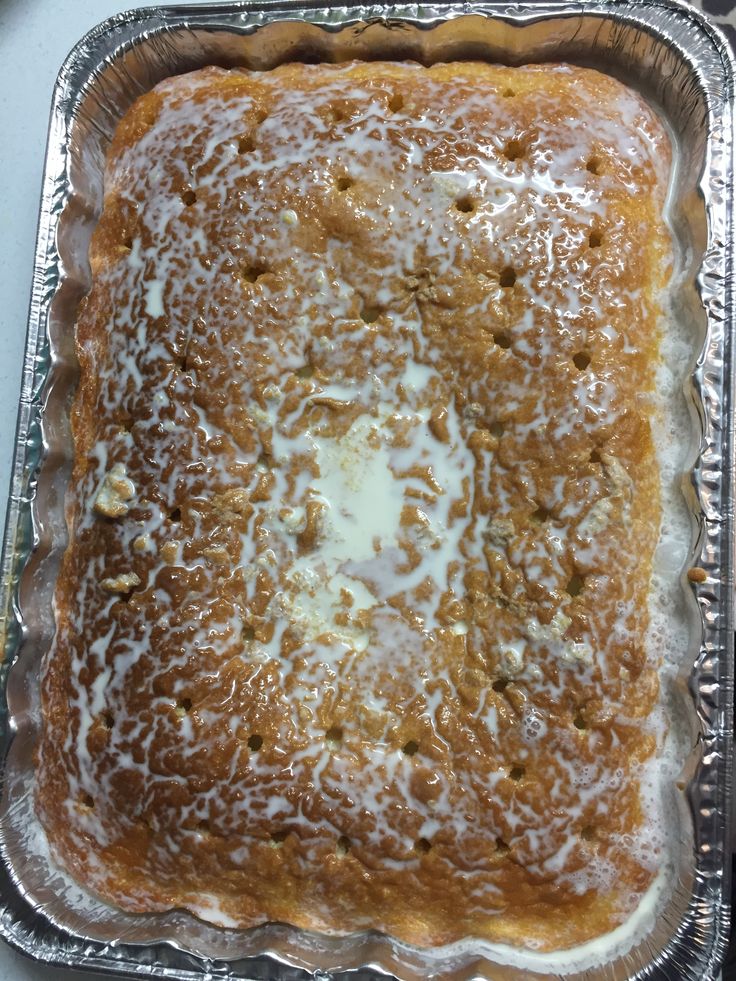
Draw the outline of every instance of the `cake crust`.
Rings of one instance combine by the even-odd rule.
[[[671,151],[663,127],[643,99],[609,76],[567,65],[371,64],[288,66],[262,73],[211,68],[165,81],[135,103],[118,127],[107,159],[104,206],[91,245],[92,286],[76,324],[81,379],[73,411],[75,466],[67,510],[70,538],[56,589],[57,635],[44,665],[36,808],[61,864],[107,901],[136,912],[183,907],[223,925],[246,927],[273,920],[334,934],[374,928],[416,945],[438,945],[471,936],[547,950],[570,947],[623,923],[659,869],[640,773],[663,737],[655,721],[660,653],[646,642],[651,569],[660,521],[659,475],[652,438],[653,388],[670,245],[663,217]]]

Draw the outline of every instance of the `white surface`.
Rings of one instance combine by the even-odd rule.
[[[18,403],[44,154],[51,94],[58,69],[73,45],[92,27],[112,14],[144,3],[103,0],[0,0],[0,182],[4,192],[0,197],[0,391],[0,496],[3,527]],[[101,976],[35,965],[0,943],[0,981],[93,981]]]

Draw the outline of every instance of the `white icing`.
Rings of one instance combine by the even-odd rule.
[[[528,694],[562,698],[570,672],[590,681],[606,664],[607,639],[590,626],[572,639],[573,601],[565,591],[572,563],[579,574],[603,576],[610,523],[629,520],[630,480],[620,462],[606,456],[581,479],[561,474],[545,493],[545,523],[519,531],[510,517],[520,497],[541,498],[532,468],[505,469],[491,421],[484,419],[482,379],[470,378],[467,405],[452,398],[446,367],[422,315],[422,302],[400,290],[440,294],[455,273],[495,246],[509,248],[509,264],[542,263],[539,290],[498,343],[500,356],[520,366],[518,376],[500,374],[507,436],[522,445],[542,433],[561,457],[580,426],[601,439],[620,423],[615,378],[597,371],[596,360],[570,374],[563,408],[552,386],[540,387],[537,357],[550,361],[556,349],[553,333],[582,332],[576,319],[589,312],[603,326],[596,338],[578,337],[580,352],[614,349],[625,368],[627,325],[620,315],[641,314],[643,299],[560,280],[558,255],[579,255],[593,219],[607,218],[614,179],[589,180],[577,125],[554,135],[562,142],[552,158],[542,129],[523,166],[503,156],[507,135],[496,133],[457,169],[427,173],[419,165],[487,94],[478,92],[445,112],[432,139],[408,125],[400,140],[388,141],[386,109],[377,92],[347,88],[338,71],[320,98],[360,99],[361,110],[328,160],[323,143],[328,124],[298,92],[280,101],[261,127],[263,149],[237,151],[249,98],[207,104],[200,115],[209,137],[184,181],[196,188],[196,201],[186,206],[163,169],[144,166],[170,141],[185,143],[192,127],[189,100],[165,107],[154,126],[117,164],[139,182],[152,246],[134,237],[125,265],[133,287],[110,314],[110,348],[117,375],[102,386],[102,408],[111,414],[152,376],[159,386],[136,430],[159,473],[156,501],[136,501],[145,516],[118,526],[123,550],[157,558],[146,583],[94,561],[77,589],[74,628],[81,632],[84,608],[97,605],[107,615],[119,596],[99,596],[106,583],[152,591],[162,618],[127,634],[114,626],[72,662],[72,671],[97,670],[88,693],[80,686],[73,703],[80,721],[64,746],[79,762],[78,786],[68,803],[69,821],[104,844],[105,832],[93,809],[80,813],[77,791],[104,797],[106,776],[95,774],[88,734],[104,707],[119,708],[139,662],[151,652],[154,627],[170,625],[178,614],[163,575],[178,564],[211,586],[225,570],[242,577],[245,607],[254,604],[265,576],[282,576],[259,615],[273,630],[264,640],[254,634],[238,654],[253,667],[252,682],[278,715],[289,773],[254,752],[242,751],[251,780],[224,820],[233,839],[232,861],[247,867],[251,844],[238,830],[263,817],[280,827],[305,816],[287,789],[299,783],[333,801],[351,800],[375,820],[364,847],[378,849],[384,869],[414,869],[420,861],[412,840],[392,822],[392,803],[423,812],[414,837],[430,838],[447,828],[461,841],[478,819],[461,792],[471,768],[458,756],[450,773],[437,766],[440,793],[429,811],[418,801],[412,781],[414,761],[394,744],[403,719],[412,717],[438,746],[450,747],[443,712],[459,698],[460,681],[434,653],[445,634],[463,651],[487,644],[467,609],[465,575],[490,568],[488,556],[520,574],[514,601],[524,601],[532,587],[544,591],[546,620],[531,616],[516,633],[501,632],[488,652],[497,671]],[[551,814],[537,812],[521,792],[511,797],[496,836],[510,839],[518,859],[537,875],[555,875],[581,894],[616,883],[616,869],[603,861],[566,872],[581,848],[579,823],[620,789],[631,775],[579,766],[578,732],[560,734]],[[246,384],[228,393],[222,416],[229,425],[243,406],[264,451],[259,466],[229,435],[210,409],[190,397],[204,368],[182,348],[180,336],[193,337],[190,291],[205,296],[225,277],[232,279],[232,304],[249,326],[241,339],[210,337],[233,361],[264,365],[262,399]],[[351,244],[330,229],[316,254],[299,245],[305,191],[332,199],[338,169],[354,181],[345,196],[368,187],[364,248],[381,250],[386,229],[399,243],[364,296],[344,272]],[[186,535],[171,525],[189,477],[168,464],[183,443],[204,460],[218,489],[241,480],[250,508],[236,561],[220,542],[191,557],[186,543],[206,539],[205,509],[188,501]],[[149,791],[159,779],[147,765],[159,729],[189,753],[207,745],[219,713],[171,704],[187,695],[177,681],[168,713],[131,719],[125,742],[138,746],[143,764],[110,733],[119,766],[140,772]],[[515,762],[527,761],[553,732],[541,707],[525,703],[513,723],[490,673],[479,690],[467,757],[502,750],[510,728],[522,732]],[[654,663],[666,637],[674,660],[682,628],[671,583],[687,534],[670,477],[679,470],[662,449],[666,508],[680,516],[658,549],[650,641]],[[237,185],[248,229],[268,228],[265,245],[240,231],[229,247],[247,252],[246,274],[238,279],[231,263],[208,261],[210,225],[183,223],[189,206],[214,215]],[[327,746],[319,707],[348,679],[376,738],[361,748],[368,758],[356,773],[347,726],[342,741]],[[618,124],[591,106],[584,146],[605,145],[621,156],[649,160],[653,149],[636,116],[639,103],[622,95],[621,113],[632,121],[633,135],[622,136]],[[237,648],[244,625],[237,611],[226,615],[215,601],[169,668],[183,668],[191,652],[225,654]],[[663,843],[659,793],[652,793],[636,847],[646,868],[660,868]],[[465,314],[497,327],[505,289],[496,273],[478,273],[483,295]],[[109,439],[94,446],[82,499],[94,499],[109,482]],[[219,799],[216,785],[181,810],[182,827],[206,820]],[[495,891],[481,868],[468,872],[469,889],[481,907]],[[634,604],[623,600],[616,638],[636,637]],[[201,916],[229,924],[215,897],[202,896],[195,909]],[[501,765],[486,775],[480,793],[491,799],[509,769]],[[529,224],[545,231],[529,238],[524,257],[512,252],[519,228]],[[267,330],[271,309],[288,309],[289,332]],[[648,725],[664,752],[665,717],[656,716]],[[675,385],[669,383],[661,407],[671,426]],[[302,421],[323,408],[331,424],[305,427]],[[297,294],[288,272],[296,267],[309,288]],[[99,520],[88,506],[79,517],[82,532]],[[613,251],[605,262],[611,282],[621,261]],[[330,376],[305,373],[310,354]],[[309,176],[291,174],[305,158],[315,162]],[[457,204],[464,194],[475,203],[459,220]],[[288,629],[297,634],[296,647],[284,655]],[[403,601],[416,613],[411,625],[399,611]],[[243,721],[235,711],[228,727],[235,736]],[[132,434],[114,437],[132,454]],[[593,947],[577,952],[583,960],[597,956]],[[180,848],[169,835],[158,848]],[[330,830],[341,834],[338,807]],[[388,322],[390,339],[372,326]],[[397,173],[415,176],[397,188]],[[462,612],[446,616],[450,599]],[[254,493],[267,477],[269,493]],[[441,427],[432,412],[443,407]]]

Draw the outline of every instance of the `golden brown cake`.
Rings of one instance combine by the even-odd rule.
[[[612,78],[572,66],[368,64],[281,67],[264,73],[212,68],[166,81],[137,101],[119,125],[107,162],[104,206],[91,246],[92,285],[76,326],[81,378],[73,413],[76,460],[68,507],[70,539],[56,590],[57,636],[44,668],[37,807],[57,859],[96,894],[129,911],[187,908],[219,924],[246,927],[273,920],[336,934],[373,927],[419,946],[473,936],[548,950],[578,944],[625,921],[661,866],[641,774],[662,738],[654,719],[661,652],[647,640],[652,559],[660,522],[660,482],[652,435],[661,294],[669,269],[669,238],[662,218],[671,152],[661,124],[640,97]]]

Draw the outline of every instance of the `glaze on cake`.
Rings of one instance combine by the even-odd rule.
[[[372,928],[423,946],[474,936],[551,951],[599,936],[626,919],[659,870],[661,830],[642,783],[642,766],[661,749],[657,672],[662,652],[646,644],[652,559],[660,523],[659,476],[652,438],[653,391],[670,246],[663,216],[671,150],[662,126],[642,98],[608,76],[569,66],[371,64],[288,66],[261,73],[211,68],[165,81],[136,102],[119,125],[107,159],[104,207],[91,245],[92,286],[76,325],[81,378],[73,414],[76,461],[68,505],[70,540],[56,590],[57,637],[44,667],[37,809],[59,861],[94,892],[129,911],[187,908],[222,925],[246,927],[272,920],[336,934]]]

